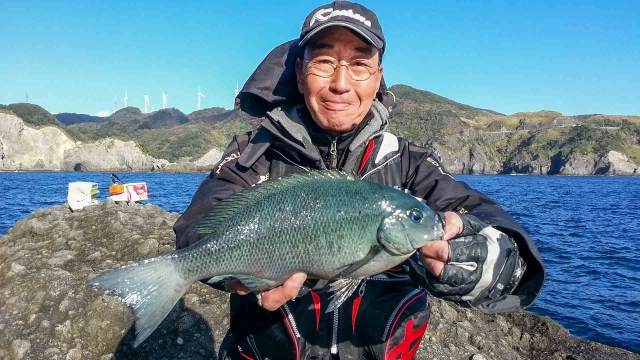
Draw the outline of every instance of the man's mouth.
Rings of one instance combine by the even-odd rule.
[[[326,109],[336,111],[346,110],[351,104],[346,102],[332,101],[323,101],[322,103]]]

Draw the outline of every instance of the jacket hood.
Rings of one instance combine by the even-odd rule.
[[[304,103],[304,99],[297,88],[295,65],[300,49],[297,38],[282,44],[272,50],[258,66],[244,85],[236,97],[234,107],[237,115],[255,125],[259,124],[266,113],[281,105],[287,104],[292,105]],[[388,110],[394,107],[394,100],[387,91],[386,85],[383,76],[376,98]]]

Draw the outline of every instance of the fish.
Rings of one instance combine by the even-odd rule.
[[[115,297],[131,309],[135,317],[135,348],[152,333],[193,283],[208,279],[209,284],[236,278],[255,293],[279,286],[295,272],[305,272],[309,279],[318,279],[326,284],[326,289],[333,292],[327,313],[333,311],[353,293],[362,279],[380,273],[405,261],[419,248],[431,241],[442,240],[444,235],[444,216],[410,194],[386,185],[365,181],[356,176],[337,171],[326,170],[295,174],[268,180],[234,194],[215,205],[196,225],[194,231],[207,234],[204,238],[188,247],[162,254],[107,271],[87,281],[84,285]]]

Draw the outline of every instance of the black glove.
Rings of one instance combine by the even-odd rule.
[[[459,302],[466,302],[473,307],[496,299],[507,294],[511,294],[518,284],[526,268],[526,264],[519,255],[516,243],[505,234],[490,226],[483,223],[471,215],[459,214],[464,226],[462,233],[455,238],[448,241],[450,253],[450,257],[438,279],[426,270],[427,287],[433,295],[448,300]]]

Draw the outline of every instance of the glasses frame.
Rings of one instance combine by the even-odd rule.
[[[331,74],[327,76],[315,73],[310,71],[313,67],[314,64],[319,63],[314,60],[303,59],[303,62],[308,62],[306,74],[308,75],[310,74],[325,78],[330,78],[337,72],[338,68],[342,66],[346,66],[351,79],[355,81],[366,81],[368,80],[379,71],[380,67],[379,65],[373,68],[373,72],[367,70],[369,76],[364,79],[356,79],[351,69],[351,63],[359,61],[370,62],[366,59],[355,59],[350,62],[341,63],[340,61],[333,59],[336,63],[332,66],[334,70]],[[329,60],[325,58],[324,60]]]

